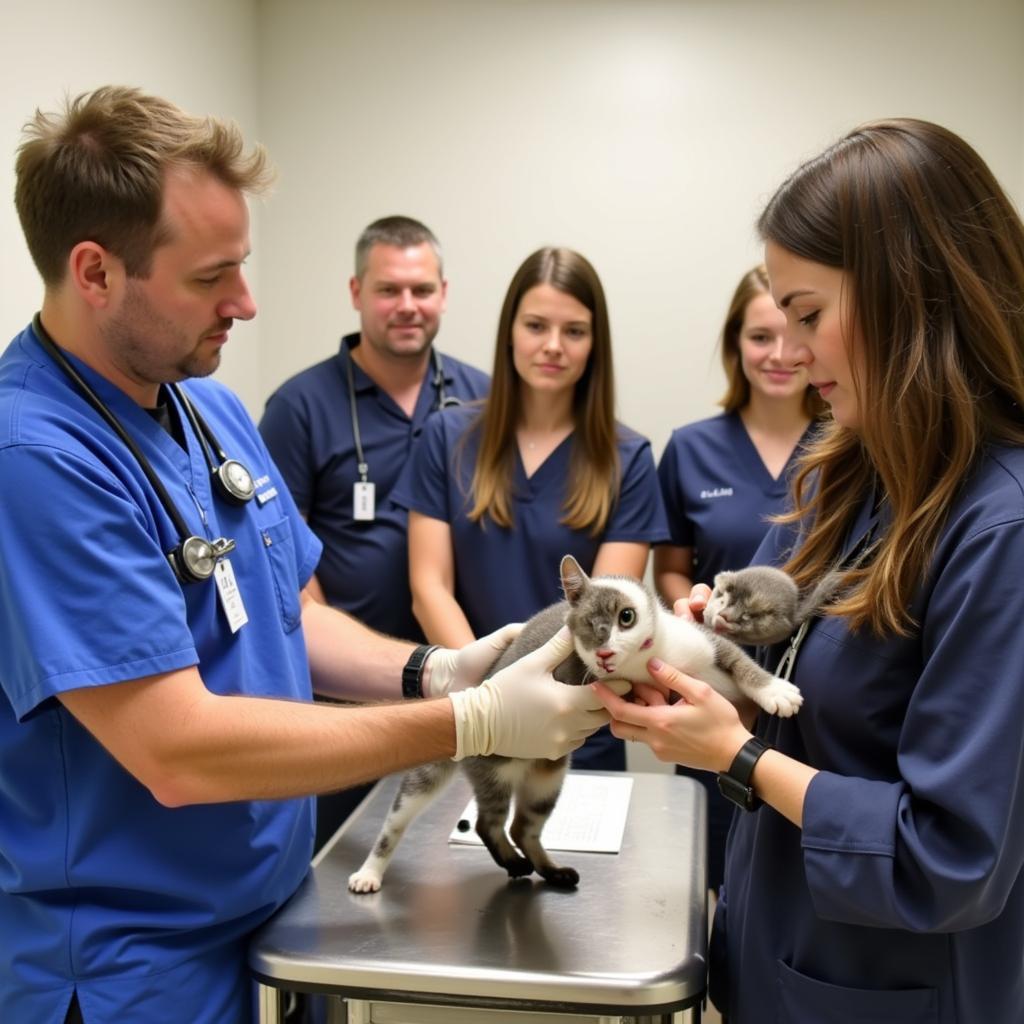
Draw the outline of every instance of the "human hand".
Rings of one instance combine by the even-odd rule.
[[[680,598],[673,604],[673,611],[675,615],[698,623],[703,622],[703,613],[713,590],[706,584],[699,583],[692,588],[688,598]]]
[[[556,759],[576,749],[609,718],[592,686],[569,686],[556,681],[551,673],[572,651],[572,639],[564,627],[542,647],[505,668],[476,687],[448,694],[455,713],[456,735],[456,760],[475,755],[499,754],[510,757]],[[603,688],[616,697],[630,689],[630,683],[615,680]]]
[[[647,664],[654,685],[641,691],[643,703],[631,703],[614,694],[603,684],[592,684],[611,717],[611,731],[618,738],[645,742],[659,760],[717,772],[727,770],[740,747],[751,735],[740,720],[736,708],[709,685],[653,658]],[[659,691],[677,694],[677,703],[670,704],[658,699]]]
[[[439,648],[432,652],[425,663],[422,684],[425,697],[441,697],[453,692],[478,685],[485,674],[510,644],[515,640],[522,628],[522,623],[511,623],[456,650],[445,648]]]

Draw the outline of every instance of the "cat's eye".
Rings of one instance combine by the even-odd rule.
[[[629,628],[635,624],[637,618],[635,609],[627,607],[620,610],[618,617],[618,623],[620,627]]]

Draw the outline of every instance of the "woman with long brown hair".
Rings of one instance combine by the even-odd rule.
[[[836,567],[844,574],[842,591],[790,649],[789,670],[806,701],[794,719],[758,718],[753,736],[734,708],[702,684],[662,665],[651,665],[656,687],[641,687],[646,707],[606,697],[616,736],[647,741],[660,758],[718,772],[721,785],[743,809],[733,824],[710,958],[713,999],[732,1024],[758,1021],[929,1024],[1024,1020],[1024,589],[1024,224],[985,163],[964,140],[932,123],[904,119],[866,124],[796,171],[771,199],[760,220],[773,296],[787,318],[786,347],[831,408],[833,421],[808,453],[795,480],[795,509],[769,535],[756,560],[784,565],[805,588]],[[765,661],[774,668],[782,652],[776,647]],[[663,693],[686,699],[669,705]]]
[[[405,475],[393,493],[393,500],[409,509],[410,578],[414,612],[431,644],[488,634],[488,622],[521,621],[562,597],[557,566],[564,554],[573,554],[587,573],[643,576],[651,544],[668,538],[649,441],[616,422],[610,329],[603,287],[592,265],[578,253],[564,248],[543,248],[526,259],[515,274],[505,296],[498,327],[490,395],[484,404],[446,410],[430,419]],[[626,767],[623,745],[604,728],[573,756],[574,767],[616,769]]]

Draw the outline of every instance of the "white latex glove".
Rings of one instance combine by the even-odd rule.
[[[572,642],[568,629],[564,628],[542,647],[512,664],[475,688],[449,694],[455,713],[456,735],[456,761],[468,756],[496,754],[513,757],[556,759],[580,747],[588,736],[611,719],[590,686],[570,686],[559,682],[550,674],[572,651]],[[619,680],[606,684],[620,696],[628,691],[632,684]]]
[[[435,698],[478,685],[487,671],[518,635],[522,628],[522,623],[513,623],[468,644],[459,650],[439,648],[430,654],[424,666],[422,685],[425,697]]]

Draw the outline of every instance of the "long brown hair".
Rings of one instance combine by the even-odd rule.
[[[727,380],[727,390],[718,403],[728,413],[736,412],[749,404],[751,395],[750,383],[743,371],[740,347],[740,339],[748,305],[758,296],[771,294],[767,270],[763,265],[758,265],[746,272],[741,278],[732,296],[723,326],[720,339],[721,360]],[[803,398],[803,410],[809,418],[816,419],[826,411],[827,406],[814,388],[807,386]]]
[[[503,527],[512,526],[511,495],[522,382],[513,364],[512,328],[522,297],[535,286],[546,284],[575,298],[591,312],[592,346],[586,369],[575,385],[573,411],[575,421],[568,486],[562,523],[574,529],[588,529],[594,537],[603,531],[617,496],[620,472],[614,411],[614,384],[609,321],[604,293],[597,272],[583,256],[569,249],[547,247],[532,253],[517,270],[507,290],[499,319],[490,394],[471,431],[479,434],[479,449],[471,484],[473,505],[468,515],[475,522],[487,516]]]
[[[864,351],[855,377],[860,425],[856,433],[833,422],[805,458],[795,480],[795,511],[782,519],[801,523],[803,541],[786,566],[805,586],[818,579],[837,558],[858,508],[875,485],[891,519],[868,565],[848,571],[849,591],[830,612],[849,617],[855,629],[867,623],[877,632],[907,633],[913,624],[907,606],[929,563],[951,503],[986,443],[1024,444],[1024,224],[987,166],[968,144],[945,128],[919,120],[897,119],[864,124],[796,171],[770,200],[758,223],[763,238],[802,258],[846,272],[844,332],[848,349],[855,334]]]

